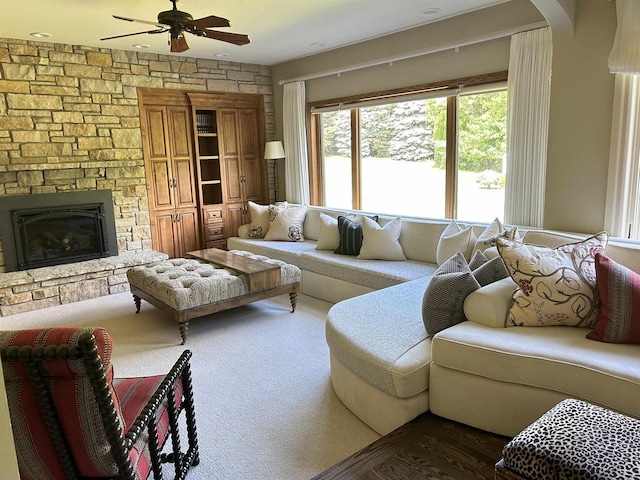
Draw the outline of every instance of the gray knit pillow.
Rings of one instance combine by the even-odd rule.
[[[422,307],[422,315],[425,328],[429,336],[433,336],[440,331],[466,320],[463,310],[463,304],[466,296],[480,287],[461,252],[458,252],[439,267],[433,275],[424,293]]]

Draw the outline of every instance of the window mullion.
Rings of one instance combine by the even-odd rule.
[[[457,204],[457,185],[458,163],[457,153],[458,151],[457,145],[458,135],[458,96],[451,96],[447,98],[447,122],[446,145],[446,155],[445,206],[445,218],[456,218]]]
[[[361,168],[360,145],[360,109],[351,109],[351,143],[352,165],[352,201],[353,209],[357,210],[361,209]]]

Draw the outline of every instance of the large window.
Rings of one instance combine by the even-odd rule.
[[[312,163],[319,172],[311,177],[317,182],[316,189],[320,194],[317,203],[336,208],[358,209],[387,214],[436,218],[449,217],[472,221],[490,221],[503,216],[506,157],[506,86],[493,85],[489,88],[445,90],[439,94],[431,92],[420,97],[407,100],[394,96],[387,101],[362,102],[347,108],[343,105],[314,108],[312,118],[317,144],[313,150],[317,157]]]

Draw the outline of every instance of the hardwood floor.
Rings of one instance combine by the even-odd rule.
[[[494,464],[500,460],[502,447],[509,441],[508,437],[492,434],[436,416],[428,412],[378,440],[315,477],[313,480],[354,479],[371,480],[404,479],[494,479]]]

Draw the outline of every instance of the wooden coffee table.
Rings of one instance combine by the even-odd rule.
[[[194,259],[203,260],[214,265],[222,267],[233,272],[238,276],[245,275],[247,279],[248,292],[242,295],[232,296],[210,303],[181,305],[174,300],[158,298],[162,296],[173,287],[169,280],[160,278],[152,271],[141,270],[136,267],[128,272],[130,287],[136,307],[136,313],[140,312],[141,298],[160,309],[172,315],[178,325],[183,344],[186,342],[189,320],[250,303],[256,301],[288,293],[293,313],[295,309],[300,285],[299,281],[282,285],[281,266],[219,249],[206,249],[186,253],[187,260]],[[220,277],[199,278],[198,282],[211,282],[211,288],[215,288],[215,283]],[[292,265],[284,265],[282,268],[295,269],[298,273],[295,277],[300,278],[299,269]],[[161,285],[164,281],[168,282],[160,289],[153,290],[153,285]]]
[[[249,282],[249,292],[253,293],[278,287],[281,283],[280,266],[271,264],[262,261],[239,255],[227,251],[214,248],[206,249],[189,252],[186,255],[187,258],[195,258],[204,260],[215,265],[221,266],[247,275]]]

